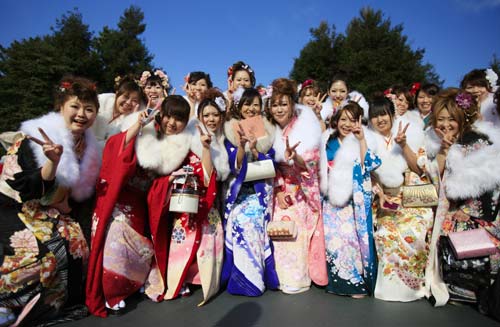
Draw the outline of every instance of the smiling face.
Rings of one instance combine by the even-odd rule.
[[[384,136],[389,136],[391,132],[392,124],[392,119],[390,115],[386,113],[372,118],[371,117],[370,121],[374,129],[379,133]]]
[[[433,97],[421,89],[417,96],[416,103],[417,107],[421,115],[425,116],[426,115],[430,113],[432,109]]]
[[[91,126],[95,120],[97,115],[97,110],[95,104],[90,102],[84,102],[80,101],[78,97],[74,96],[70,96],[63,104],[60,109],[60,112],[63,117],[66,127],[74,134],[81,134],[85,132],[85,130]]]
[[[139,104],[140,94],[136,91],[132,91],[134,92],[130,92],[124,93],[116,98],[115,103],[115,115],[127,115],[133,112],[138,104]]]
[[[398,115],[403,115],[408,111],[409,107],[409,103],[404,94],[405,93],[398,93],[394,99],[394,101],[395,109]]]
[[[260,115],[261,107],[260,102],[258,97],[254,97],[252,101],[249,103],[247,102],[242,105],[241,110],[241,115],[243,119],[250,118],[255,116]]]
[[[479,103],[483,102],[487,97],[489,92],[487,88],[483,86],[467,84],[465,88],[465,91],[472,94]]]
[[[341,103],[347,98],[348,94],[348,89],[344,81],[342,81],[338,80],[331,84],[329,91],[328,89],[328,94],[330,98],[334,103],[335,106],[337,106]]]
[[[232,82],[232,87],[233,91],[237,90],[240,86],[244,88],[248,88],[252,87],[252,83],[250,75],[246,70],[239,70],[234,74]]]
[[[208,85],[206,80],[202,78],[203,79],[200,79],[195,82],[189,84],[189,90],[194,96],[196,101],[201,101],[202,94],[208,89]]]
[[[161,127],[164,132],[165,135],[175,135],[181,133],[185,128],[187,124],[187,123],[177,117],[173,116],[162,116],[161,121]]]
[[[438,112],[436,118],[436,124],[435,128],[436,128],[444,132],[445,134],[451,132],[453,136],[457,137],[460,131],[459,124],[459,123],[456,118],[452,116],[446,108],[444,108]]]
[[[289,123],[292,117],[293,110],[291,101],[288,96],[284,95],[276,99],[272,102],[270,111],[273,118],[280,127],[283,128]]]
[[[147,98],[148,104],[149,102],[151,106],[154,106],[160,99],[164,97],[164,88],[158,83],[148,83],[144,88],[144,93]]]
[[[312,88],[307,88],[304,92],[303,96],[300,99],[300,103],[306,105],[310,107],[313,107],[316,103],[316,96]]]
[[[339,118],[337,122],[337,126],[338,136],[341,140],[352,132],[352,130],[356,123],[356,119],[353,118],[351,114],[348,110],[342,110],[342,111]]]
[[[203,108],[202,118],[201,116],[202,122],[207,129],[209,131],[215,134],[221,125],[222,120],[221,115],[221,113],[215,107],[211,105],[208,105]]]

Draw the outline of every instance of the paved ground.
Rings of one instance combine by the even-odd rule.
[[[135,299],[128,302],[128,312],[119,317],[113,316],[106,319],[91,317],[78,321],[61,325],[66,327],[91,326],[95,327],[104,326],[136,327],[157,326],[193,327],[202,326],[234,326],[238,327],[265,326],[291,327],[296,326],[331,326],[335,327],[352,326],[422,326],[457,327],[461,326],[474,327],[500,326],[496,321],[482,315],[469,306],[448,305],[440,308],[434,308],[425,300],[409,303],[395,303],[378,300],[373,298],[355,299],[326,294],[323,289],[313,287],[310,291],[296,295],[286,295],[279,292],[268,291],[263,296],[256,298],[233,296],[225,292],[219,295],[203,307],[196,307],[201,300],[201,289],[196,290],[192,296],[161,303],[154,303],[148,300]]]

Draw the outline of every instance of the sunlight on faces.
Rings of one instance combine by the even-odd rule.
[[[479,86],[475,85],[467,84],[465,88],[465,91],[471,94],[475,97],[478,102],[480,102],[484,101],[487,97],[489,92],[488,92],[487,88],[483,86]]]
[[[215,107],[211,105],[208,105],[204,107],[202,115],[202,121],[203,125],[207,128],[207,130],[215,134],[221,125],[222,121],[221,117],[221,113]]]
[[[426,115],[431,112],[432,109],[433,97],[422,90],[421,89],[416,100],[416,104],[419,111],[421,115]]]
[[[232,81],[232,87],[233,91],[237,90],[240,86],[244,88],[248,88],[252,87],[251,79],[249,73],[245,70],[238,70],[234,75],[234,77]]]
[[[343,110],[338,120],[337,125],[337,129],[339,136],[341,140],[352,132],[352,130],[357,122],[356,121],[348,110]]]
[[[273,118],[281,128],[284,128],[290,121],[292,117],[293,110],[291,101],[288,96],[284,95],[277,99],[271,104],[271,114]]]
[[[307,106],[312,107],[315,105],[316,101],[316,97],[312,88],[307,88],[309,89],[306,89],[303,95],[300,99],[300,103]]]
[[[394,101],[395,109],[398,115],[403,115],[407,112],[409,108],[409,104],[404,94],[402,93],[401,93],[397,95],[396,96]]]
[[[449,111],[445,108],[438,113],[438,114],[436,118],[436,128],[444,132],[445,133],[451,132],[455,137],[458,135],[460,130],[458,121],[452,116],[450,115]]]
[[[144,93],[147,98],[148,102],[150,102],[153,107],[160,99],[164,97],[164,89],[161,85],[157,83],[153,84],[148,83],[145,87],[144,89]]]
[[[208,90],[208,86],[207,81],[203,78],[204,79],[199,79],[199,80],[190,84],[189,85],[189,91],[193,93],[196,100],[197,101],[201,101],[201,97],[204,91]]]
[[[127,115],[133,112],[135,108],[139,102],[140,97],[139,92],[135,91],[131,92],[128,92],[121,95],[116,99],[115,106],[115,114],[120,114]]]
[[[258,96],[257,98],[256,96],[252,101],[251,103],[244,103],[241,108],[241,115],[243,119],[250,118],[255,116],[260,115],[261,107]]]
[[[337,81],[333,83],[328,91],[328,94],[331,100],[337,105],[339,104],[347,98],[348,94],[348,90],[346,85],[344,81]]]
[[[93,102],[82,102],[79,98],[75,96],[70,96],[67,100],[60,108],[60,112],[63,117],[66,127],[74,134],[81,134],[85,132],[85,130],[91,126],[95,120],[97,115],[97,109]]]
[[[379,133],[384,136],[388,136],[391,134],[392,124],[391,116],[388,114],[384,114],[376,117],[371,118],[370,121],[374,129]]]
[[[183,121],[177,117],[173,116],[162,116],[161,121],[161,127],[165,135],[173,135],[181,133],[185,128],[187,124],[188,123]]]

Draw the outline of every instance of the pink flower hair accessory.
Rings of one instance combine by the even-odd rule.
[[[455,101],[459,107],[465,110],[470,108],[473,102],[473,99],[471,94],[463,92],[464,93],[460,93],[455,97]]]

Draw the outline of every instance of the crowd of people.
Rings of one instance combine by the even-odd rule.
[[[484,313],[494,301],[500,258],[500,115],[497,75],[491,70],[475,69],[465,75],[459,88],[442,89],[433,84],[393,85],[369,98],[352,89],[345,74],[335,74],[324,94],[313,79],[299,84],[292,80],[278,77],[269,87],[256,86],[256,75],[249,65],[239,60],[228,69],[228,90],[215,89],[208,73],[196,71],[185,76],[184,96],[172,94],[168,76],[160,70],[115,78],[115,93],[98,94],[94,82],[81,77],[65,76],[55,90],[54,112],[23,123],[19,131],[0,134],[7,153],[2,159],[0,181],[0,326],[17,326],[81,318],[89,314],[102,317],[123,312],[129,297],[137,294],[156,302],[189,295],[197,284],[203,293],[202,305],[221,291],[247,296],[260,296],[268,289],[290,294],[305,292],[314,284],[333,294],[358,298],[373,296],[381,300],[406,302],[426,298],[438,307],[452,301],[475,303]],[[462,251],[452,237],[462,231],[475,231],[464,236],[473,254]],[[477,231],[482,232],[483,244],[478,241]]]

